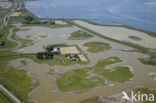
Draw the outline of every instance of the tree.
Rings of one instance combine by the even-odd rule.
[[[49,52],[50,52],[55,49],[54,48],[54,47],[50,45],[45,49]]]
[[[5,41],[2,41],[0,44],[2,46],[4,46],[5,45]]]
[[[40,52],[38,53],[37,54],[37,58],[40,59],[53,59],[53,53],[49,52]]]
[[[25,20],[30,21],[34,20],[35,19],[31,16],[27,16],[26,18],[25,16]]]

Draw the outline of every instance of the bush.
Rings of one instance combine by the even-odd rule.
[[[40,59],[53,59],[53,53],[49,52],[40,52],[38,53],[37,54],[37,58]]]
[[[5,41],[2,41],[0,44],[2,46],[4,46],[5,45]]]
[[[24,20],[30,21],[34,20],[34,18],[30,16],[28,16],[24,18],[26,19]]]
[[[50,45],[45,49],[49,52],[52,52],[50,51],[54,50],[54,46]]]

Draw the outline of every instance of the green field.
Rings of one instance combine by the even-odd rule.
[[[57,79],[56,82],[56,83],[58,86],[60,90],[65,91],[82,91],[96,86],[104,84],[105,82],[104,80],[97,76],[96,76],[89,78],[85,78],[89,76],[87,73],[89,71],[86,69],[75,69],[77,70],[72,70],[63,74],[62,73],[62,77]]]
[[[100,42],[87,42],[89,43],[85,43],[84,46],[89,48],[86,50],[90,52],[93,53],[97,53],[110,50],[111,48],[111,47],[108,43]]]
[[[70,37],[69,36],[69,40],[75,40],[88,39],[92,37],[94,37],[94,36],[84,31],[79,30],[77,31],[72,33]]]
[[[0,61],[0,84],[4,85],[6,88],[14,94],[21,100],[26,102],[28,98],[28,94],[31,90],[31,87],[34,85],[32,84],[31,83],[32,78],[28,77],[26,73],[28,73],[24,70],[21,70],[15,69],[11,67],[8,67],[7,64],[9,60],[13,59],[14,58],[1,58]]]
[[[92,97],[94,98],[89,98],[80,102],[81,103],[100,103],[99,98],[100,97]]]
[[[134,91],[135,93],[140,92],[140,94],[153,94],[154,96],[155,97],[156,97],[156,91],[156,90],[154,90],[147,88],[136,88]],[[156,98],[154,100],[154,102],[151,102],[145,101],[142,103],[156,103]]]
[[[139,61],[144,64],[149,65],[156,65],[156,57],[155,60],[151,58],[138,58]]]
[[[110,71],[104,71],[100,73],[102,75],[107,78],[107,79],[112,81],[123,82],[128,80],[134,76],[134,74],[130,72],[128,67],[116,67],[116,69],[115,67],[113,71],[109,70]]]
[[[112,70],[109,70],[105,69],[105,66],[108,65],[118,63],[123,61],[118,58],[119,57],[111,57],[99,61],[95,66],[91,67],[87,68],[89,67],[84,68],[71,70],[67,72],[60,74],[62,76],[59,78],[57,78],[56,83],[59,89],[63,91],[83,91],[90,88],[105,84],[105,79],[101,78],[101,75],[109,80],[119,82],[124,82],[128,80],[130,80],[130,78],[133,78],[134,74],[131,73],[128,67],[115,67],[112,72]],[[97,75],[92,77],[92,76],[88,74],[88,72],[92,72],[93,73]]]
[[[9,31],[10,27],[6,27],[8,28],[4,28],[0,30],[0,42],[5,41],[5,45],[4,46],[0,46],[0,49],[11,48],[16,47],[18,45],[16,43],[11,41],[7,39],[8,34],[9,36]]]
[[[136,88],[134,91],[137,95],[139,91],[140,94],[154,94],[154,97],[156,97],[156,96],[156,90],[154,90],[147,88]],[[99,96],[94,96],[96,97],[92,97],[81,101],[80,103],[106,103],[101,101],[104,101],[101,99],[100,98]],[[156,98],[155,99],[154,102],[145,101],[145,100],[142,102],[139,103],[156,103]],[[110,99],[112,98],[107,99],[110,100],[110,103],[114,103],[111,101],[116,101],[117,97],[116,99],[114,98]],[[136,98],[137,100],[137,96],[136,94]],[[127,93],[130,94],[130,92]],[[108,101],[107,103],[109,103]]]
[[[0,91],[0,103],[13,103],[6,95],[6,94]]]

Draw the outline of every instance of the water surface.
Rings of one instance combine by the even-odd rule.
[[[138,28],[144,29],[150,31],[156,32],[156,1],[154,0],[107,0],[38,0],[36,1],[31,1],[26,3],[27,8],[37,15],[39,17],[43,17],[62,18],[75,18],[94,19],[92,21],[103,24],[124,24],[132,26]]]

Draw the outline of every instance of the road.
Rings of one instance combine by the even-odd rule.
[[[21,103],[21,101],[11,93],[5,88],[1,85],[0,84],[0,89],[4,92],[17,103]]]

